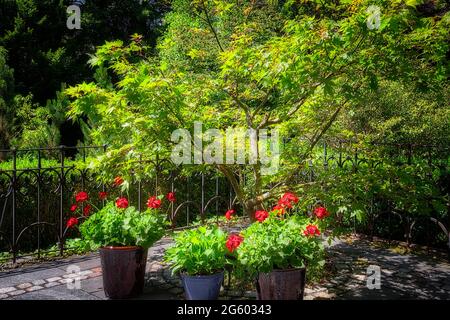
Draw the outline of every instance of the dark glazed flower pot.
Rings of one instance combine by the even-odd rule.
[[[183,274],[181,276],[183,285],[185,292],[185,296],[187,300],[217,300],[219,295],[221,286],[223,282],[224,276],[224,272],[221,272],[213,275],[201,276],[191,276]]]
[[[142,293],[144,286],[145,271],[147,259],[147,250],[141,247],[135,246],[126,246],[122,247],[103,247],[99,249],[102,267],[104,291],[106,296],[111,299],[123,299],[133,297]]]
[[[289,269],[275,270],[269,273],[260,273],[256,283],[258,298],[260,300],[303,300],[306,270],[305,268],[296,268],[294,269]]]

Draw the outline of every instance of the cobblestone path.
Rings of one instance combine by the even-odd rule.
[[[420,254],[405,253],[399,250],[379,241],[370,242],[355,236],[334,242],[329,246],[328,273],[327,278],[313,285],[308,285],[305,291],[305,300],[319,299],[450,299],[450,263],[439,253],[431,252]],[[100,263],[98,255],[93,254],[81,257],[73,257],[32,267],[27,267],[0,273],[0,299],[54,299],[58,300],[83,299],[93,300],[106,299],[103,290]],[[165,249],[171,242],[171,238],[164,238],[149,249],[145,291],[138,299],[183,299],[183,291],[179,278],[172,276],[167,266],[161,262]],[[219,299],[256,299],[256,294],[252,288],[241,288],[232,282],[230,287],[226,281]],[[380,289],[371,289],[367,288],[369,266],[380,269]],[[79,289],[71,289],[72,277],[80,276],[81,284]],[[73,266],[80,267],[80,274],[71,273]]]

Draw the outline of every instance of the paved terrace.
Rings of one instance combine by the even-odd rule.
[[[343,240],[334,241],[328,249],[329,255],[326,279],[313,285],[308,285],[305,291],[305,300],[321,299],[450,299],[450,265],[443,254],[434,251],[411,254],[402,246],[392,247],[381,241],[370,242],[354,235]],[[102,300],[106,299],[102,286],[102,277],[99,257],[96,253],[84,256],[78,256],[0,273],[0,299]],[[164,251],[171,243],[171,238],[164,238],[149,249],[145,293],[136,299],[184,299],[182,286],[178,277],[172,276],[167,266],[162,261]],[[229,288],[226,282],[219,299],[256,299],[256,293],[251,288],[243,288],[233,283]],[[366,285],[367,281],[367,268],[370,264],[381,267],[381,288],[369,290]],[[70,289],[68,284],[76,274],[67,272],[70,265],[77,265],[81,270],[81,289]]]

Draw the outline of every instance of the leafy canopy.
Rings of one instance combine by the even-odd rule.
[[[431,17],[423,17],[411,1],[341,1],[338,5],[334,2],[303,1],[305,5],[299,6],[293,1],[279,2],[243,1],[238,5],[227,1],[177,0],[173,3],[173,11],[165,17],[166,32],[159,42],[157,55],[149,56],[138,35],[134,35],[128,44],[118,41],[110,42],[99,48],[91,63],[96,69],[97,81],[69,88],[66,92],[73,100],[69,114],[73,119],[87,117],[94,142],[111,145],[110,151],[96,163],[102,170],[121,169],[130,176],[137,157],[149,160],[169,158],[172,148],[171,135],[174,129],[185,128],[192,131],[195,121],[202,121],[204,129],[218,128],[223,134],[228,127],[252,128],[256,130],[279,128],[285,137],[285,151],[281,156],[280,170],[272,176],[261,176],[261,162],[250,165],[216,165],[217,169],[228,178],[243,209],[250,215],[266,200],[284,188],[292,188],[292,177],[305,162],[315,145],[325,136],[339,118],[356,108],[361,93],[376,90],[380,82],[387,80],[410,84],[412,90],[444,90],[449,68],[446,55],[449,50],[448,33],[450,16],[448,12]],[[379,28],[368,28],[369,4],[379,6],[381,14]]]

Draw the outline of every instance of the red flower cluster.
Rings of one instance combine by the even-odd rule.
[[[122,177],[118,176],[114,178],[113,186],[116,187],[117,187],[123,184],[124,181]]]
[[[309,237],[318,236],[320,235],[320,232],[316,225],[308,225],[304,231],[304,235]]]
[[[153,196],[149,198],[147,202],[147,207],[149,208],[156,209],[160,207],[161,205],[161,200],[156,197],[157,196]]]
[[[83,208],[83,212],[84,216],[88,216],[90,213],[92,207],[90,207],[92,206],[88,204]]]
[[[77,210],[78,206],[75,204],[73,204],[70,209],[71,212],[73,212]]]
[[[82,191],[78,193],[77,193],[75,197],[77,203],[80,202],[84,202],[88,200],[89,198],[88,194],[86,192]]]
[[[175,202],[176,200],[175,193],[173,192],[169,192],[166,197],[167,198],[169,202]]]
[[[267,211],[261,210],[255,212],[255,216],[256,220],[260,221],[258,222],[263,222],[264,220],[268,218],[269,215]]]
[[[233,209],[229,209],[231,210],[228,210],[225,214],[226,219],[229,220],[233,217],[231,216],[235,214],[235,210]]]
[[[116,200],[116,204],[117,208],[121,208],[123,209],[127,208],[129,203],[128,202],[127,198],[123,198],[125,197],[121,198],[120,198]]]
[[[107,198],[108,194],[107,192],[99,192],[99,199],[101,200],[105,200]]]
[[[321,207],[317,207],[314,211],[314,214],[318,217],[316,218],[322,219],[326,217],[330,214],[325,207],[319,206]]]
[[[226,242],[226,246],[229,252],[231,253],[238,248],[241,243],[243,242],[244,238],[240,236],[235,234],[230,234]]]
[[[279,200],[277,205],[283,208],[292,208],[293,203],[298,203],[299,199],[298,198],[295,194],[290,192],[286,192]]]
[[[66,224],[67,228],[71,228],[76,225],[78,224],[78,219],[74,217],[71,217],[67,222]]]
[[[272,208],[272,211],[274,211],[279,215],[283,215],[285,212],[285,207],[281,205],[278,204],[276,205]]]

